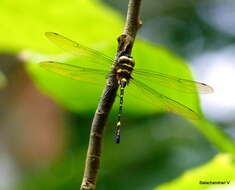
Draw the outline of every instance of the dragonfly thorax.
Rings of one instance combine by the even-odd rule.
[[[117,79],[119,82],[120,85],[122,81],[126,81],[127,84],[132,77],[131,78],[131,74],[132,72],[135,64],[133,58],[131,56],[127,56],[125,55],[120,57],[119,58],[117,64],[116,71],[116,75]]]

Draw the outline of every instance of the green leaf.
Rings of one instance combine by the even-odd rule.
[[[233,189],[235,188],[234,181],[235,183],[235,174],[234,172],[235,168],[234,157],[229,154],[218,154],[213,160],[206,164],[197,168],[193,169],[190,170],[186,172],[179,178],[171,182],[162,185],[154,189],[157,190],[191,190],[200,190],[205,189],[212,190]],[[200,184],[200,180],[202,182],[225,182],[225,184]]]
[[[0,50],[11,51],[16,51],[27,50],[47,53],[62,52],[44,37],[44,33],[48,31],[57,32],[88,46],[95,47],[99,50],[103,49],[107,52],[113,52],[109,56],[114,57],[117,43],[116,38],[121,34],[123,23],[120,15],[116,13],[108,7],[94,0],[87,1],[79,0],[73,0],[69,2],[60,0],[54,1],[49,1],[43,0],[39,2],[31,2],[25,0],[14,2],[4,0],[0,4],[0,22],[1,28],[0,35],[5,37],[0,38]],[[29,69],[35,80],[43,90],[53,97],[65,107],[72,110],[77,111],[94,110],[101,91],[93,86],[88,89],[88,85],[77,82],[43,71],[35,65],[31,65]],[[135,44],[134,53],[138,68],[142,63],[142,67],[157,71],[191,79],[191,74],[189,70],[182,60],[172,55],[166,50],[160,47],[155,47],[145,42],[139,41]],[[197,95],[190,95],[186,97],[180,93],[174,92],[171,97],[197,111],[199,110]],[[136,104],[129,103],[130,112],[136,110],[135,106],[140,104],[145,110],[150,112],[157,111],[157,108],[149,109],[143,101]],[[168,89],[165,89],[165,94],[169,95]],[[102,89],[105,84],[101,84]]]
[[[32,2],[25,0],[14,2],[3,0],[0,4],[0,22],[1,28],[0,35],[5,37],[0,38],[0,50],[11,51],[31,50],[30,51],[46,53],[62,52],[44,37],[44,33],[48,31],[57,32],[63,34],[72,39],[88,46],[95,47],[99,50],[103,49],[106,53],[110,52],[109,56],[114,57],[117,43],[116,38],[122,33],[123,24],[121,16],[106,6],[94,0],[73,0],[69,2],[61,0],[51,1],[43,0],[39,2]],[[100,89],[78,82],[69,80],[51,73],[44,71],[36,65],[29,65],[29,70],[38,85],[49,95],[55,99],[66,108],[75,111],[80,111],[93,110],[97,104],[99,96],[104,84],[100,84]],[[191,74],[188,68],[183,61],[173,55],[166,50],[160,47],[155,47],[145,42],[139,41],[135,44],[134,53],[137,63],[137,67],[141,66],[148,69],[183,77],[187,79],[192,79]],[[165,87],[162,93],[188,106],[199,113],[198,99],[196,94],[192,95],[185,95],[181,93],[168,91]],[[133,103],[133,99],[130,95],[125,102],[129,101],[128,107],[131,112],[136,111],[136,105],[143,107],[144,111],[151,113],[154,111],[159,111],[159,109],[146,106],[146,103],[140,100]],[[27,58],[29,62],[37,61]],[[155,88],[156,84],[151,86]]]

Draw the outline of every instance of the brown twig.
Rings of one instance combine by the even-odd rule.
[[[91,128],[90,136],[85,168],[84,175],[82,183],[80,190],[95,190],[96,186],[96,181],[100,164],[103,134],[105,125],[115,99],[118,87],[117,81],[114,75],[110,75],[108,79],[98,106],[98,107],[94,116]],[[118,47],[117,52],[116,59],[122,55],[131,54],[132,48],[136,34],[138,30],[142,23],[141,23],[139,15],[141,0],[129,0],[126,22],[123,34],[118,38]],[[117,63],[113,62],[113,69]]]

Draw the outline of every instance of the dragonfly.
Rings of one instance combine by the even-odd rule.
[[[166,96],[155,89],[149,86],[143,81],[140,80],[140,78],[153,81],[161,86],[178,90],[188,93],[213,93],[213,88],[206,84],[169,75],[158,72],[140,69],[134,69],[135,62],[132,56],[128,55],[121,55],[115,59],[100,52],[82,45],[57,33],[51,32],[46,32],[45,35],[50,41],[63,50],[76,56],[81,56],[92,63],[93,68],[90,68],[78,65],[64,63],[52,61],[45,61],[39,63],[41,67],[48,70],[72,79],[88,82],[92,82],[95,80],[90,77],[98,76],[105,77],[108,73],[114,76],[118,82],[119,92],[119,108],[115,134],[115,142],[120,144],[120,131],[122,124],[121,118],[123,107],[123,102],[125,90],[126,87],[131,88],[131,90],[140,92],[147,102],[164,110],[170,112],[193,119],[200,119],[200,115],[190,108],[179,102]],[[110,73],[110,68],[114,63],[115,66]],[[98,65],[102,65],[105,69],[98,68]]]

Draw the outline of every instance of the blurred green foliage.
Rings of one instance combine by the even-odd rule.
[[[85,44],[89,44],[102,42],[105,40],[110,41],[115,39],[121,32],[122,24],[120,21],[120,15],[109,8],[94,0],[88,1],[78,0],[80,1],[73,0],[69,2],[63,0],[49,1],[45,0],[31,1],[26,0],[16,1],[2,0],[0,8],[0,21],[1,29],[0,50],[8,52],[13,51],[18,52],[24,50],[32,50],[42,52],[55,52],[56,50],[52,44],[45,39],[44,34],[47,31],[55,31],[66,35],[67,36],[76,36]],[[109,32],[111,25],[113,32]]]
[[[4,74],[0,71],[0,89],[5,87],[7,84],[7,80]]]
[[[121,34],[123,26],[122,17],[116,12],[98,1],[78,0],[66,1],[62,0],[50,1],[43,0],[39,1],[29,1],[25,0],[17,1],[2,0],[0,4],[0,35],[5,37],[0,38],[0,50],[9,53],[20,53],[22,58],[28,62],[27,68],[37,86],[44,92],[55,100],[66,109],[81,114],[82,118],[75,124],[71,136],[77,133],[75,147],[66,151],[64,157],[48,170],[40,172],[30,171],[31,175],[26,181],[22,188],[27,190],[34,189],[75,189],[79,186],[82,173],[84,158],[87,146],[86,142],[88,137],[89,129],[82,126],[89,126],[90,122],[86,114],[95,111],[105,80],[105,76],[99,87],[78,81],[74,81],[44,70],[37,65],[38,61],[55,60],[70,62],[75,65],[81,61],[78,57],[71,59],[66,56],[61,56],[61,51],[47,40],[44,36],[45,31],[58,32],[74,40],[114,57],[117,43],[116,38]],[[99,180],[99,189],[133,189],[137,190],[148,189],[153,189],[156,185],[174,178],[187,168],[183,167],[169,174],[171,167],[176,166],[175,161],[168,160],[170,156],[175,160],[180,157],[180,146],[188,150],[193,146],[200,146],[203,150],[204,144],[198,145],[202,141],[198,135],[195,129],[187,129],[188,125],[195,126],[212,143],[219,149],[234,154],[234,143],[218,129],[216,125],[205,120],[201,121],[192,121],[184,128],[185,122],[181,120],[176,121],[156,119],[145,116],[161,111],[157,108],[152,107],[128,95],[128,90],[125,99],[125,108],[124,117],[128,115],[130,126],[123,135],[123,143],[119,147],[112,143],[113,134],[109,133],[105,142],[103,162],[103,166]],[[133,55],[136,61],[136,67],[143,68],[182,77],[188,79],[192,79],[191,73],[184,61],[163,48],[138,39],[133,50]],[[145,81],[149,85],[176,100],[183,103],[197,112],[201,112],[197,94],[186,94],[157,86],[149,81]],[[201,164],[209,159],[214,152],[205,150],[205,159],[199,160]],[[195,134],[195,136],[188,138],[186,134]],[[202,169],[210,173],[210,167]],[[183,138],[188,144],[180,143]],[[217,169],[216,173],[223,171]]]

